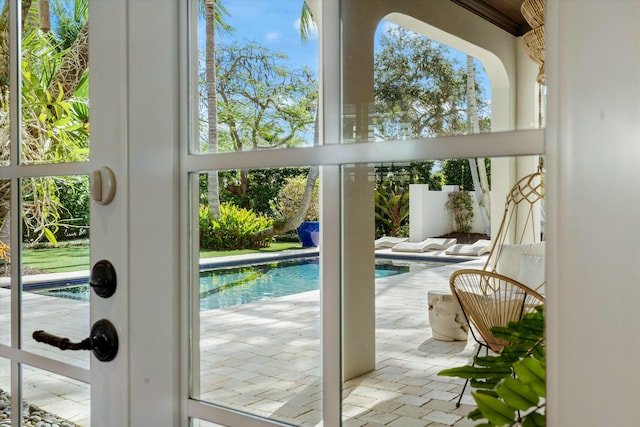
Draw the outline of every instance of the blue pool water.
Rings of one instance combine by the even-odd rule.
[[[262,264],[211,269],[200,271],[200,310],[209,310],[242,304],[315,290],[319,289],[319,258],[306,258],[271,262]],[[85,301],[89,300],[90,292],[86,284],[60,287],[54,289],[42,289],[35,292],[41,294]],[[408,265],[399,265],[388,262],[376,263],[375,277],[379,278],[402,273],[410,271]],[[433,267],[444,263],[431,263]]]
[[[207,310],[252,302],[319,289],[319,260],[314,258],[300,260],[282,261],[257,265],[200,271],[200,310]],[[389,264],[378,264],[376,268],[376,278],[408,272],[409,268],[405,266],[397,266]]]

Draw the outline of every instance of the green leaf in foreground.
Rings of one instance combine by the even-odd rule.
[[[474,365],[449,369],[438,374],[469,379],[469,383],[475,390],[472,394],[479,407],[468,414],[468,419],[486,423],[481,426],[504,426],[541,427],[546,426],[544,397],[546,393],[545,388],[544,307],[537,307],[535,313],[526,314],[520,322],[512,322],[505,328],[490,328],[513,344],[505,347],[500,354],[474,358]]]
[[[527,357],[514,364],[515,373],[522,382],[528,384],[530,388],[544,398],[546,394],[545,385],[545,380],[546,376],[545,372],[545,368],[541,361],[531,357]]]
[[[537,412],[534,412],[529,414],[524,418],[522,423],[522,427],[546,427],[546,420],[545,415]]]
[[[497,398],[481,393],[472,393],[473,396],[480,410],[487,419],[489,421],[497,426],[510,425],[515,417],[515,410]]]
[[[502,367],[484,368],[469,366],[464,366],[444,370],[437,373],[442,376],[452,376],[462,378],[477,378],[480,374],[484,378],[502,378],[511,374],[511,369],[508,367]]]
[[[538,395],[526,384],[519,380],[511,377],[505,377],[502,381],[496,388],[498,393],[508,405],[519,410],[526,410],[534,406],[537,406],[539,399]]]

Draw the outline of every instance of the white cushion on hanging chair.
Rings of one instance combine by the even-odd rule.
[[[520,244],[503,244],[500,252],[496,269],[497,273],[511,278],[517,280],[520,273],[522,257],[522,255],[531,255],[541,257],[545,257],[545,250],[546,246],[545,242],[536,242],[538,243]]]
[[[520,270],[516,280],[534,290],[540,287],[545,281],[545,258],[541,256],[531,255],[521,255]]]

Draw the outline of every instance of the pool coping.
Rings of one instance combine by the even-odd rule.
[[[240,255],[234,255],[211,258],[203,258],[199,260],[200,270],[256,264],[271,261],[313,257],[319,256],[319,247],[312,247],[264,253],[255,253]],[[23,276],[22,284],[24,290],[36,290],[47,287],[63,286],[86,283],[90,276],[90,269],[71,272],[49,273]],[[455,256],[446,255],[443,251],[432,251],[421,253],[393,253],[390,249],[374,250],[375,258],[391,260],[422,261],[436,261],[456,263],[486,258],[486,255],[479,257]],[[0,277],[0,288],[7,288],[11,285],[10,277]]]

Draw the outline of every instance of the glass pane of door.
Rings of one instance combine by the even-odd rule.
[[[53,423],[84,426],[90,424],[89,385],[89,352],[64,351],[36,342],[32,337],[33,331],[42,330],[78,342],[87,337],[90,330],[88,292],[69,292],[75,285],[87,283],[89,266],[88,171],[85,163],[89,156],[88,90],[88,2],[80,0],[73,2],[25,2],[0,0],[0,63],[0,160],[3,176],[0,187],[0,350],[11,357],[2,361],[2,398],[12,396],[13,400],[0,413],[7,414],[11,408],[14,415],[13,425],[20,425],[20,412],[25,423]]]
[[[89,291],[89,235],[88,176],[60,176],[54,177],[23,178],[21,182],[23,227],[21,255],[22,313],[22,340],[24,348],[41,355],[89,369],[90,351],[61,351],[54,347],[35,342],[31,335],[38,329],[55,335],[68,338],[73,342],[80,342],[87,336],[90,323]],[[15,256],[12,262],[18,262]]]
[[[234,180],[244,174],[240,171],[220,171],[221,197],[227,200],[221,204],[220,214],[212,220],[204,189],[207,175],[201,174],[193,182],[199,183],[198,200],[202,201],[198,209],[199,226],[192,237],[199,244],[194,256],[197,262],[191,289],[193,348],[193,398],[267,418],[297,425],[317,425],[322,419],[320,358],[319,227],[317,188],[311,194],[310,205],[303,217],[313,220],[303,223],[306,230],[287,229],[302,201],[310,168],[278,168],[246,171],[249,184],[246,194],[231,194]],[[269,237],[255,238],[260,231]]]
[[[344,218],[345,248],[360,244],[361,250],[344,250],[343,347],[344,373],[342,414],[345,425],[364,425],[368,423],[386,425],[470,425],[465,417],[476,405],[467,388],[459,407],[455,404],[463,390],[464,379],[437,375],[443,369],[467,365],[478,350],[463,313],[451,292],[449,278],[458,269],[483,269],[502,220],[506,197],[514,193],[502,191],[513,184],[503,162],[518,162],[522,171],[536,172],[538,156],[522,156],[513,159],[491,159],[492,207],[492,237],[485,234],[485,226],[474,191],[462,190],[471,173],[460,174],[450,165],[468,164],[468,159],[431,160],[350,166],[342,167],[345,209],[358,220]],[[516,280],[522,280],[533,289],[539,289],[544,282],[544,263],[539,255],[536,266],[510,268],[505,254],[498,271]],[[527,236],[523,239],[531,244],[544,236],[544,205],[536,201],[526,230],[513,231],[513,236]],[[451,195],[465,193],[471,201],[468,230],[461,230],[449,201]],[[372,186],[369,205],[363,200],[351,201],[356,195],[368,193],[356,189],[366,185]],[[516,256],[517,266],[525,264]],[[366,218],[371,219],[363,228]]]
[[[90,388],[88,384],[25,365],[22,372],[23,380],[23,419],[24,425],[43,423],[56,424],[67,427],[90,426]]]
[[[205,3],[204,14],[192,17],[193,41],[197,40],[197,51],[192,48],[192,60],[197,69],[198,99],[196,112],[198,137],[192,143],[192,152],[196,153],[252,151],[314,145],[315,139],[314,132],[318,100],[318,46],[317,31],[311,16],[302,7],[303,3],[290,0],[240,0],[226,3]],[[193,10],[197,10],[200,1],[192,0]],[[301,27],[306,28],[306,36],[301,35]],[[214,26],[214,19],[220,19]]]

